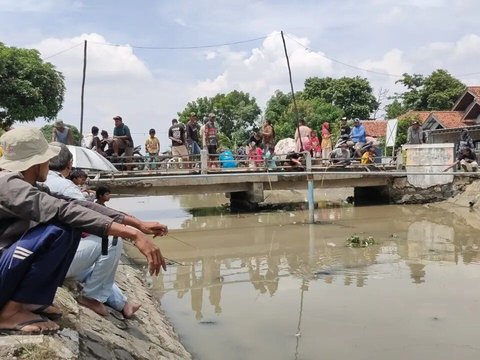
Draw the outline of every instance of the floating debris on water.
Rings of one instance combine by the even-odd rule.
[[[218,322],[214,321],[200,321],[199,323],[203,325],[214,325]]]
[[[347,240],[347,246],[352,247],[367,247],[376,243],[372,236],[370,236],[366,238],[360,238],[360,236],[356,235],[351,235]]]

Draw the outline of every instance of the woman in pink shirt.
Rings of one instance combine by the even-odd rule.
[[[306,127],[305,122],[303,119],[299,121],[299,125],[295,132],[296,152],[306,151],[310,151],[311,147],[311,142],[310,138],[311,134],[311,130],[307,125]]]

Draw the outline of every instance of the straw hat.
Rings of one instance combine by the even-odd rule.
[[[60,151],[60,147],[49,145],[42,132],[36,128],[17,128],[5,133],[0,139],[0,145],[2,146],[4,153],[2,158],[0,158],[0,168],[16,172],[24,171],[35,165],[43,163],[58,155]]]

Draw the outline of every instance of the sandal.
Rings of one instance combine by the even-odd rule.
[[[43,305],[37,309],[30,311],[33,313],[37,315],[39,315],[52,321],[55,321],[61,318],[62,317],[62,313],[52,312],[45,311],[52,305]]]
[[[22,331],[23,328],[29,325],[45,322],[49,320],[43,317],[37,319],[33,319],[22,322],[18,324],[13,328],[4,329],[0,329],[0,335],[33,335],[48,334],[52,334],[56,333],[59,329],[53,330],[41,330],[43,329],[32,331]]]

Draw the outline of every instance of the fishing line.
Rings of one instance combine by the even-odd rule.
[[[199,250],[196,246],[190,244],[172,235],[168,234],[166,236],[171,238],[177,241],[194,249]]]

